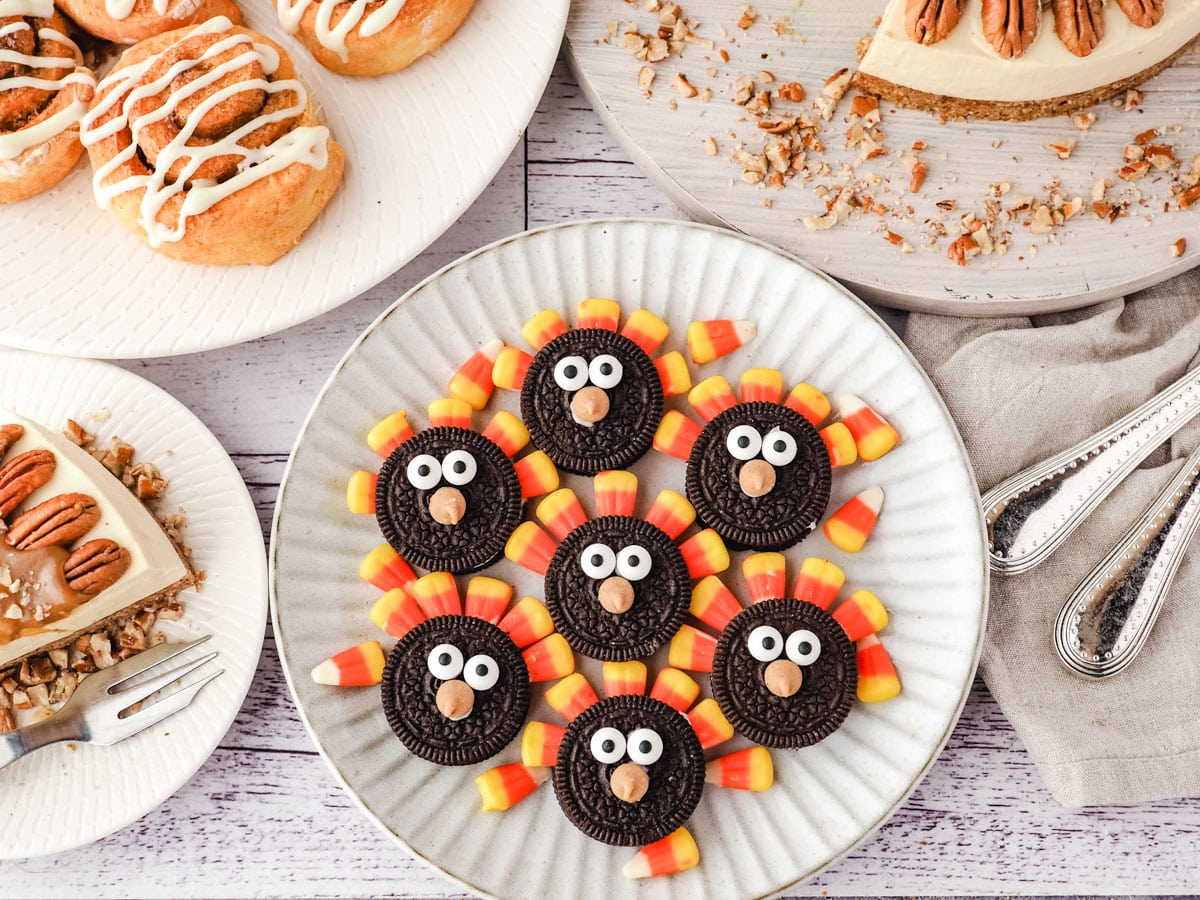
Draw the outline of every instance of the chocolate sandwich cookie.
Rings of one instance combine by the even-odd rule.
[[[587,521],[570,532],[556,549],[545,576],[545,602],[557,629],[576,652],[605,661],[622,661],[650,656],[678,630],[689,608],[692,584],[683,554],[665,532],[641,519],[615,515]]]
[[[856,647],[833,616],[811,603],[790,599],[772,599],[753,604],[736,615],[719,635],[712,663],[711,692],[732,726],[751,741],[770,747],[805,747],[820,741],[836,730],[846,718],[857,693]]]
[[[687,718],[660,701],[639,695],[618,695],[597,702],[571,721],[561,742],[554,771],[555,793],[563,812],[574,825],[590,837],[611,845],[626,846],[652,843],[675,831],[690,817],[699,802],[705,779],[705,757],[700,743]]]
[[[522,490],[514,464],[494,442],[466,428],[442,426],[431,428],[404,441],[383,462],[376,485],[375,510],[380,529],[390,545],[412,565],[431,570],[443,570],[458,574],[476,571],[495,561],[503,552],[505,542],[521,518]]]
[[[644,455],[650,448],[663,411],[664,384],[650,356],[636,342],[614,331],[585,327],[563,333],[546,344],[533,356],[521,387],[521,413],[535,447],[544,451],[560,469],[590,476],[604,470],[624,468]]]
[[[820,433],[800,413],[775,403],[758,401],[734,405],[712,418],[696,438],[688,457],[685,485],[688,498],[695,507],[699,522],[714,529],[734,549],[781,550],[796,544],[814,530],[828,504],[832,474],[829,454]]]
[[[517,735],[530,709],[530,675],[521,654],[511,638],[493,624],[473,616],[445,615],[420,623],[399,640],[389,655],[381,683],[382,702],[389,725],[405,746],[414,754],[439,765],[466,765],[480,762],[498,753]]]

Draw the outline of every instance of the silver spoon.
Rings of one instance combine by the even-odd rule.
[[[1064,664],[1075,673],[1097,679],[1112,676],[1127,667],[1145,643],[1187,547],[1200,522],[1200,446],[1190,454],[1179,473],[1122,540],[1077,588],[1059,613],[1054,632],[1054,646]]]
[[[1054,552],[1063,541],[1132,470],[1200,411],[1200,368],[1190,371],[1159,394],[1111,426],[1068,449],[1007,479],[982,497],[989,538],[991,569],[999,574],[1019,574],[1033,568]]]

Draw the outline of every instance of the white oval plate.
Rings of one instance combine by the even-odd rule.
[[[138,358],[188,353],[245,341],[295,325],[338,306],[391,275],[432,243],[478,197],[508,157],[537,106],[554,63],[565,25],[569,0],[479,0],[458,33],[439,50],[404,71],[376,78],[350,78],[324,70],[301,44],[281,31],[271,2],[242,3],[247,25],[283,44],[347,156],[344,183],[298,246],[270,266],[217,267],[180,263],[151,251],[94,202],[86,159],[52,192],[0,209],[0,243],[5,249],[5,278],[10,300],[0,327],[0,343],[59,354],[111,358]]]
[[[270,553],[274,623],[286,675],[311,734],[337,777],[368,814],[410,850],[477,892],[514,897],[557,896],[566,883],[595,896],[753,897],[780,890],[835,860],[882,823],[915,786],[947,738],[971,685],[987,605],[984,542],[976,488],[959,438],[934,389],[895,335],[869,310],[830,280],[768,246],[714,228],[667,221],[621,220],[569,224],[513,237],[465,257],[419,285],[364,332],[328,380],[299,437],[279,494]],[[868,708],[858,703],[839,732],[810,750],[774,752],[777,783],[761,795],[710,788],[688,824],[701,849],[700,868],[639,887],[623,879],[619,868],[635,850],[598,844],[567,824],[548,785],[505,814],[483,814],[474,780],[489,764],[444,769],[414,757],[393,737],[374,689],[333,689],[313,684],[307,673],[321,658],[360,641],[383,638],[366,617],[376,591],[356,578],[360,558],[381,539],[373,517],[356,517],[345,511],[344,482],[355,469],[377,470],[379,462],[364,441],[370,426],[397,409],[409,409],[417,426],[426,425],[425,408],[474,349],[496,336],[520,344],[520,326],[539,308],[556,307],[573,323],[577,301],[589,295],[619,298],[626,313],[641,305],[663,316],[673,328],[666,348],[681,348],[685,326],[694,319],[728,317],[756,319],[760,336],[744,349],[709,366],[694,367],[694,379],[719,371],[733,377],[751,365],[781,367],[789,384],[805,379],[827,390],[857,392],[886,414],[904,436],[899,448],[869,467],[856,466],[836,476],[831,510],[874,481],[886,486],[888,500],[877,531],[861,554],[849,559],[817,535],[786,555],[793,570],[807,554],[823,554],[845,566],[853,585],[877,591],[893,615],[884,639],[905,684],[900,698]],[[683,464],[653,452],[632,467],[641,476],[640,511],[659,487],[682,489]],[[542,581],[505,560],[488,571],[539,597]],[[589,479],[564,476],[591,509]],[[515,393],[498,391],[489,407],[517,408]],[[559,722],[535,690],[534,717]],[[517,740],[490,763],[517,761]],[[740,584],[740,553],[728,577]]]
[[[208,758],[233,721],[248,691],[260,654],[266,622],[266,568],[256,512],[239,473],[213,434],[178,400],[138,376],[108,364],[18,351],[0,352],[0,409],[8,408],[53,427],[74,417],[106,445],[113,434],[135,446],[138,459],[154,462],[171,484],[158,509],[166,513],[182,508],[187,518],[183,534],[195,566],[206,574],[202,592],[184,592],[185,616],[177,625],[185,633],[212,635],[208,647],[218,652],[224,674],[203,689],[188,709],[113,747],[63,743],[38,751],[0,770],[0,859],[15,859],[66,851],[102,838],[150,812],[186,783]],[[88,416],[107,407],[110,419],[99,423]]]

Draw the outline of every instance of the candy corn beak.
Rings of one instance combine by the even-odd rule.
[[[764,672],[764,682],[770,692],[776,696],[783,698],[792,696],[798,692],[803,682],[803,676],[799,666],[790,660],[784,659],[776,659],[769,664]]]
[[[776,484],[776,475],[774,467],[765,460],[756,458],[745,462],[739,471],[739,484],[743,493],[752,498],[761,497],[771,492]]]
[[[635,599],[634,590],[630,582],[622,576],[610,576],[601,583],[598,589],[597,599],[601,606],[610,613],[620,614],[630,609]]]
[[[431,517],[440,524],[450,526],[457,525],[465,515],[467,507],[464,495],[456,488],[444,486],[439,488],[430,498],[428,507]]]
[[[649,776],[641,766],[631,762],[627,762],[617,767],[610,777],[610,789],[617,798],[628,803],[635,803],[641,800],[647,792],[649,787]]]
[[[589,428],[606,417],[610,408],[610,402],[607,393],[602,389],[593,385],[588,385],[576,392],[570,403],[572,417],[576,423]]]
[[[452,721],[458,721],[468,716],[473,708],[474,692],[465,682],[456,679],[444,682],[438,689],[435,701],[438,709],[446,718]]]

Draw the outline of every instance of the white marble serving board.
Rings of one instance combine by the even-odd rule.
[[[641,63],[620,46],[619,33],[632,22],[643,35],[657,28],[657,14],[646,10],[644,0],[574,0],[567,29],[567,54],[583,89],[624,150],[688,214],[701,221],[725,225],[772,242],[833,275],[864,297],[903,308],[960,315],[1000,315],[1070,309],[1154,284],[1200,263],[1200,209],[1162,211],[1170,195],[1167,178],[1152,173],[1135,184],[1145,199],[1113,224],[1082,213],[1049,235],[1035,236],[1018,223],[1006,255],[979,256],[962,268],[947,258],[947,246],[958,234],[958,215],[969,210],[981,213],[992,183],[1011,183],[1005,206],[1016,194],[1045,198],[1054,181],[1090,205],[1092,186],[1101,178],[1115,179],[1125,145],[1147,129],[1181,128],[1161,137],[1188,166],[1200,149],[1200,48],[1194,45],[1169,69],[1143,85],[1143,103],[1127,113],[1106,103],[1091,108],[1098,120],[1084,133],[1063,116],[1027,123],[939,122],[935,115],[882,103],[885,156],[864,163],[857,172],[883,178],[871,193],[890,208],[913,207],[904,217],[857,214],[827,231],[809,232],[799,220],[825,210],[812,187],[840,185],[839,164],[859,159],[857,152],[843,147],[852,89],[820,132],[833,173],[804,185],[797,179],[778,190],[745,183],[731,155],[741,141],[752,151],[761,148],[761,132],[732,98],[735,77],[770,70],[777,82],[799,81],[807,98],[787,108],[809,112],[827,76],[856,63],[855,43],[872,34],[884,0],[765,0],[751,4],[758,20],[746,31],[736,27],[745,5],[741,0],[682,3],[683,16],[700,20],[696,33],[715,41],[714,51],[696,43],[654,65],[656,76],[649,99],[635,82]],[[907,193],[909,177],[900,159],[916,139],[924,142],[928,176],[918,196]],[[679,71],[698,89],[712,88],[712,100],[685,99],[668,85]],[[927,249],[925,220],[941,215],[952,234]],[[1063,162],[1047,146],[1067,138],[1078,142],[1070,158]],[[883,237],[887,229],[899,234],[916,250],[907,255]],[[1133,197],[1132,185],[1117,180],[1108,197]],[[1182,236],[1189,244],[1182,258],[1172,258],[1169,246]],[[703,142],[710,135],[718,142],[718,156],[708,156]],[[936,202],[957,199],[957,212],[939,212]],[[618,23],[618,37],[609,38],[610,23]],[[723,48],[731,58],[726,65],[716,54]],[[978,4],[972,0],[966,14],[978,14]]]

